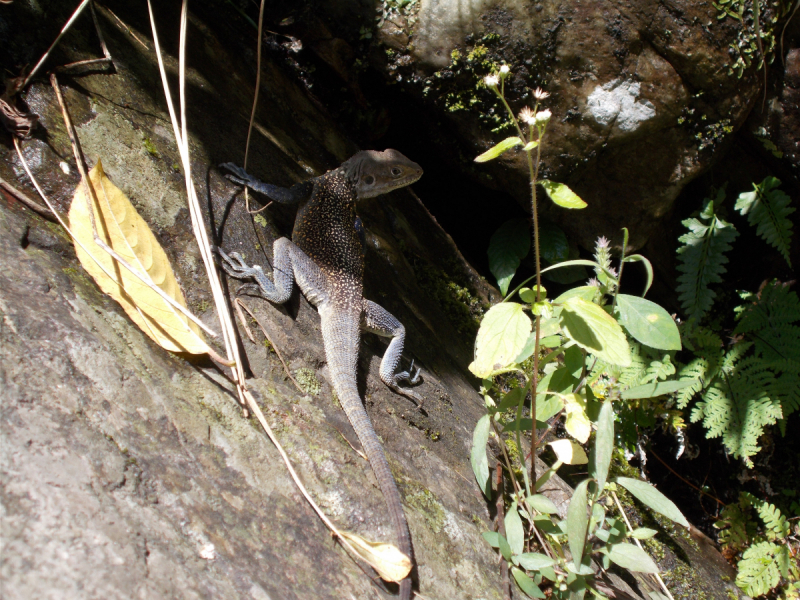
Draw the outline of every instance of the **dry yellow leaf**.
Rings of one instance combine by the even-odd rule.
[[[70,228],[75,238],[75,251],[82,265],[94,279],[102,291],[116,300],[130,317],[144,332],[166,350],[199,354],[208,352],[208,346],[200,335],[198,327],[95,243],[92,224],[85,195],[86,187],[81,183],[77,187],[68,216]],[[184,298],[165,253],[148,226],[125,195],[106,177],[100,159],[88,175],[97,199],[94,209],[98,237],[109,246],[137,271],[147,273],[154,284],[182,306],[186,306]],[[91,256],[79,245],[78,240]]]
[[[359,555],[364,560],[374,568],[382,579],[392,582],[399,582],[406,578],[411,570],[412,566],[411,560],[394,545],[380,542],[372,542],[354,533],[339,531],[340,535],[352,544],[353,548]]]

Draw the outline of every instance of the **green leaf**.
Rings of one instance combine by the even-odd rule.
[[[641,262],[644,264],[647,274],[647,280],[642,297],[646,295],[652,285],[654,277],[653,268],[651,262],[645,257],[636,253],[635,255],[631,255],[624,258],[623,262],[627,263],[630,262]]]
[[[612,562],[630,571],[649,573],[659,573],[658,567],[652,559],[641,549],[637,545],[622,542],[611,546],[608,555]]]
[[[627,490],[635,497],[649,508],[663,515],[675,522],[688,528],[689,524],[675,504],[660,492],[652,485],[646,482],[635,479],[621,477],[617,477],[616,482]]]
[[[586,479],[579,484],[575,489],[568,508],[567,514],[566,525],[570,550],[573,560],[576,564],[580,564],[582,560],[589,520],[588,510],[587,512],[588,502],[587,489],[588,483],[592,480]]]
[[[588,205],[565,184],[543,179],[538,181],[552,201],[556,204],[564,208],[571,209],[580,209],[584,208]]]
[[[693,217],[682,222],[689,232],[678,238],[682,245],[677,250],[679,263],[676,268],[680,273],[676,290],[679,294],[679,299],[687,316],[700,320],[712,306],[716,293],[709,287],[713,284],[720,283],[729,259],[724,255],[732,248],[731,244],[738,234],[734,226],[715,214],[715,207],[725,199],[725,190],[720,190],[715,199],[707,199],[699,218]]]
[[[539,141],[529,141],[523,148],[523,150],[527,152],[538,147],[539,143]]]
[[[544,568],[550,567],[556,564],[555,560],[543,554],[537,553],[525,553],[517,556],[516,558],[519,565],[529,571],[538,571]]]
[[[506,295],[510,283],[522,259],[530,252],[531,234],[529,223],[524,219],[512,219],[500,226],[491,237],[488,252],[490,270],[497,279],[499,288],[502,295]]]
[[[570,249],[568,238],[562,229],[550,221],[541,220],[539,230],[539,241],[541,258],[547,263],[552,265],[569,259]]]
[[[487,162],[496,158],[508,150],[514,147],[522,144],[522,140],[518,137],[508,137],[474,159],[474,161],[480,163]]]
[[[496,304],[485,314],[480,326],[476,341],[476,354],[475,361],[469,365],[469,370],[479,378],[484,378],[490,376],[492,372],[510,365],[524,347],[532,328],[531,320],[523,311],[523,305],[511,302]]]
[[[587,442],[591,432],[591,423],[586,413],[586,404],[585,399],[575,393],[564,395],[564,405],[566,416],[564,425],[567,432],[582,444]],[[558,440],[562,442],[567,440]]]
[[[491,416],[487,414],[481,417],[476,425],[473,435],[473,443],[471,453],[471,465],[478,484],[485,496],[489,499],[491,499],[492,494],[486,447],[488,440],[490,428],[490,422]]]
[[[792,232],[792,221],[787,217],[797,210],[789,206],[791,202],[790,197],[777,188],[781,182],[777,178],[769,176],[759,184],[753,184],[754,191],[740,194],[734,207],[743,215],[747,215],[750,226],[755,226],[759,236],[780,251],[791,268],[790,251]]]
[[[483,538],[494,548],[498,549],[500,546],[500,539],[502,536],[497,532],[490,531],[482,532]]]
[[[498,536],[499,548],[500,552],[503,557],[509,562],[512,558],[513,554],[511,551],[510,546],[508,542],[504,536],[500,535]]]
[[[541,590],[528,575],[516,567],[512,567],[511,570],[515,580],[522,591],[531,598],[547,598]]]
[[[527,498],[527,502],[536,510],[545,514],[557,514],[558,511],[556,505],[547,497],[541,494],[535,494]]]
[[[583,299],[591,303],[597,292],[597,288],[593,286],[578,286],[568,290],[556,298],[553,302],[555,304],[562,304],[570,298],[578,297]]]
[[[653,537],[657,534],[657,531],[649,528],[641,527],[630,532],[630,536],[636,539],[649,539]]]
[[[614,414],[611,401],[607,400],[602,405],[597,423],[597,427],[596,440],[594,450],[594,476],[597,481],[597,489],[601,494],[607,478],[613,451],[614,443]]]
[[[651,398],[673,393],[684,388],[695,385],[700,382],[697,378],[688,380],[654,382],[637,386],[624,391],[621,396],[624,399],[629,400]]]
[[[528,391],[528,386],[514,388],[507,393],[497,407],[497,412],[503,412],[511,408],[517,407],[524,399]]]
[[[631,364],[630,349],[625,335],[619,324],[599,306],[577,297],[571,297],[564,302],[560,317],[562,329],[568,338],[603,361],[611,365],[626,367]]]
[[[620,316],[619,321],[636,340],[649,347],[664,350],[681,350],[680,334],[676,324],[669,314],[661,306],[643,298],[620,293],[617,297],[617,305]]]
[[[519,290],[519,295],[521,300],[529,304],[532,304],[536,302],[536,290],[528,288],[523,288]],[[545,288],[542,285],[540,288],[540,298],[542,299],[546,298],[547,292]]]
[[[588,266],[594,268],[602,268],[598,263],[584,259],[576,259],[562,262],[548,267],[544,269],[540,272],[543,274],[546,272],[561,268],[575,266]]]
[[[524,548],[524,530],[520,515],[519,515],[516,502],[512,502],[504,518],[506,536],[513,555],[521,554]]]

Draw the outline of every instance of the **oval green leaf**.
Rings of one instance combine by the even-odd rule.
[[[634,538],[639,539],[649,539],[653,537],[657,534],[657,531],[653,529],[642,527],[632,530],[629,535]]]
[[[522,259],[530,252],[531,234],[529,223],[524,219],[512,219],[500,226],[491,237],[488,252],[489,264],[492,274],[496,277],[501,294],[505,296],[508,290],[509,285]]]
[[[543,554],[537,553],[525,553],[517,556],[516,558],[519,565],[529,571],[538,571],[556,564],[555,560]]]
[[[632,478],[618,477],[616,482],[627,490],[635,497],[649,508],[663,515],[675,522],[688,528],[689,524],[676,505],[659,491],[652,485],[646,482]]]
[[[611,401],[606,400],[602,405],[597,423],[597,428],[596,441],[594,449],[594,475],[597,481],[597,490],[601,493],[604,487],[608,474],[614,446],[614,414]]]
[[[562,229],[553,223],[548,221],[543,220],[540,222],[539,235],[540,254],[543,260],[550,264],[556,264],[569,259],[570,249],[568,238]]]
[[[630,349],[625,335],[619,324],[599,306],[578,297],[571,297],[564,302],[560,317],[562,329],[569,339],[608,364],[626,367],[631,365]]]
[[[485,378],[489,376],[496,370],[504,368],[511,364],[524,347],[532,328],[531,320],[523,311],[523,305],[511,302],[496,304],[486,313],[480,326],[476,341],[476,353],[475,360],[469,366],[469,370],[479,378]]]
[[[541,494],[535,494],[527,498],[527,503],[539,512],[546,514],[556,514],[558,510],[555,504],[547,497]]]
[[[522,145],[522,140],[518,137],[508,137],[474,159],[474,161],[480,163],[487,162],[496,158],[508,150],[518,145]]]
[[[517,584],[524,593],[530,597],[535,598],[547,598],[541,590],[528,575],[516,567],[512,567],[512,573]]]
[[[486,447],[488,440],[490,428],[490,420],[491,416],[487,414],[481,417],[476,425],[473,435],[473,443],[471,451],[471,465],[478,484],[484,494],[487,498],[491,499],[491,486]]]
[[[676,324],[667,311],[657,304],[640,297],[623,294],[617,294],[617,306],[619,310],[620,322],[636,340],[649,347],[664,350],[681,350],[680,334]]]
[[[646,573],[659,573],[658,567],[652,559],[641,549],[636,545],[622,542],[611,546],[608,555],[611,561],[627,570]]]
[[[512,555],[517,555],[522,553],[524,548],[524,530],[521,518],[518,512],[516,502],[512,502],[505,516],[504,522],[507,541],[511,549]]]
[[[544,179],[538,181],[552,201],[556,204],[564,208],[571,209],[580,209],[584,208],[588,205],[565,184]]]
[[[622,398],[627,400],[652,398],[672,393],[677,391],[700,383],[699,379],[691,379],[687,380],[654,382],[633,387],[626,390],[621,394]]]
[[[586,479],[577,486],[570,501],[567,513],[566,525],[570,550],[573,560],[576,564],[580,564],[582,560],[589,520],[587,508],[588,504],[587,491],[588,483],[592,480]]]

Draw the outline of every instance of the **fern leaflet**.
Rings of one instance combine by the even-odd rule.
[[[749,595],[754,597],[765,594],[778,585],[780,581],[779,564],[776,555],[779,551],[779,547],[771,542],[765,541],[752,546],[745,551],[738,565],[738,572],[736,580],[737,586]]]
[[[777,188],[781,183],[777,178],[768,176],[759,184],[753,184],[755,190],[740,194],[734,207],[743,215],[747,215],[749,224],[756,227],[758,235],[781,253],[787,262],[791,266],[789,254],[790,250],[792,231],[792,222],[788,219],[789,215],[795,212],[795,208],[789,206],[791,201],[790,197]]]
[[[704,207],[698,218],[693,217],[682,222],[689,232],[678,238],[682,245],[677,250],[679,263],[676,269],[682,273],[678,278],[679,299],[689,318],[695,318],[698,322],[711,307],[716,294],[708,286],[722,281],[721,277],[726,271],[725,265],[729,260],[723,255],[731,249],[731,244],[738,234],[733,225],[719,217],[715,212],[715,202],[717,206],[725,199],[725,191],[720,189],[715,200],[706,199]]]

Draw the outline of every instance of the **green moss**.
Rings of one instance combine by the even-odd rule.
[[[145,149],[149,154],[155,158],[160,158],[160,154],[154,143],[147,137],[143,137],[143,144]]]
[[[447,272],[407,251],[403,247],[405,255],[413,269],[418,283],[423,290],[436,299],[446,314],[448,319],[458,332],[474,337],[477,333],[481,318],[488,308],[467,288],[459,284]],[[458,272],[454,265],[447,270],[451,273]]]
[[[254,222],[259,225],[263,228],[267,228],[267,222],[264,216],[260,214],[256,214],[253,218]]]
[[[440,533],[443,529],[445,518],[445,513],[443,508],[430,490],[423,488],[419,488],[405,496],[406,503],[419,511],[423,516],[425,522],[429,529],[435,533]]]
[[[321,388],[321,384],[312,370],[308,368],[300,368],[293,373],[296,380],[305,393],[314,396],[319,395]]]

